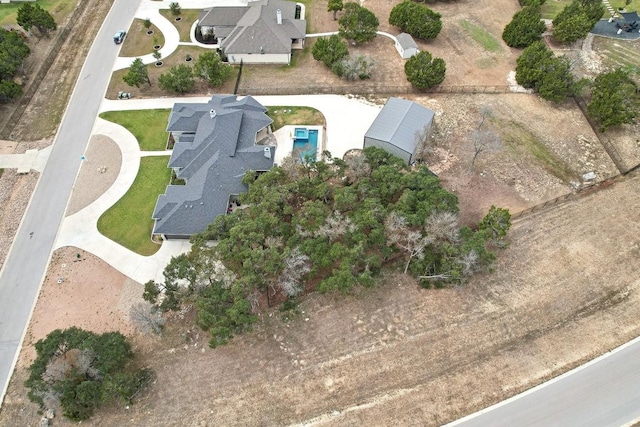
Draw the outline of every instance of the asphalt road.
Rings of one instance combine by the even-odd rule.
[[[640,419],[640,338],[614,351],[542,385],[515,397],[450,424],[445,427],[487,427],[491,426],[544,427],[620,427]]]
[[[116,0],[97,35],[89,52],[55,139],[47,164],[41,175],[0,275],[0,385],[2,392],[0,403],[3,399],[18,355],[22,340],[48,264],[56,236],[62,220],[91,132],[101,102],[104,96],[111,74],[111,69],[120,49],[113,42],[112,37],[119,29],[128,29],[141,0]]]

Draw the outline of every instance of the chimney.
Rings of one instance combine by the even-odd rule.
[[[267,147],[264,147],[264,156],[269,159],[271,159],[271,150],[269,146],[265,146]]]
[[[282,24],[282,13],[280,9],[277,9],[276,14],[277,20],[277,24],[280,25]]]
[[[216,117],[216,113],[215,109],[211,109],[210,112],[210,118],[212,119]]]

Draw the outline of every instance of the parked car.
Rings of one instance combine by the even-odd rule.
[[[113,39],[115,44],[121,44],[125,38],[126,32],[127,31],[121,30],[114,35]]]

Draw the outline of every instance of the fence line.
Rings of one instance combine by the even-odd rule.
[[[463,93],[467,94],[484,93],[498,94],[501,93],[527,93],[508,85],[442,85],[424,90],[420,90],[408,85],[358,85],[318,86],[294,86],[290,85],[274,87],[243,87],[241,83],[237,93],[240,95],[300,95],[323,94],[340,94],[344,95],[348,94],[369,95],[417,94],[428,93]]]
[[[36,74],[30,77],[31,83],[27,89],[19,99],[15,102],[16,106],[8,121],[5,124],[0,133],[0,139],[12,139],[12,132],[24,113],[31,100],[32,99],[56,58],[61,47],[67,39],[73,25],[70,24],[77,21],[79,17],[85,10],[87,2],[83,1],[78,4],[67,20],[67,25],[58,31],[55,42],[50,49],[47,55],[43,60]]]

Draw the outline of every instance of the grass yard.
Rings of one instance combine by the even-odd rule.
[[[164,9],[159,12],[170,21],[177,29],[180,35],[180,42],[191,42],[190,34],[191,28],[193,24],[198,18],[201,11],[196,9],[192,9],[182,10],[180,15],[181,19],[180,21],[176,21],[174,16],[169,9]]]
[[[492,35],[483,28],[467,20],[460,20],[460,25],[463,29],[471,38],[482,46],[486,50],[490,52],[498,52],[503,51],[499,41],[495,39]]]
[[[610,5],[616,10],[621,7],[625,8],[627,12],[640,11],[640,0],[631,0],[631,1],[627,6],[625,0],[610,0]]]
[[[629,67],[636,71],[631,75],[637,80],[640,76],[640,57],[638,53],[640,50],[640,40],[632,41],[620,40],[601,37],[596,37],[594,41],[594,47],[600,57],[607,68],[612,70],[621,67]]]
[[[153,23],[149,29],[144,27],[144,21],[140,19],[135,19],[127,33],[125,40],[119,54],[122,57],[137,57],[153,53],[153,47],[156,43],[162,47],[165,43],[165,39],[163,34]],[[147,30],[154,30],[152,35],[147,34]]]
[[[59,24],[72,12],[76,5],[76,0],[38,0],[37,4],[51,13],[55,21]],[[16,25],[16,19],[17,11],[20,7],[22,3],[16,3],[0,4],[0,25]]]
[[[141,151],[160,151],[165,150],[168,136],[166,129],[170,112],[170,109],[155,109],[153,110],[118,111],[105,112],[100,114],[101,118],[121,125],[131,132],[137,138]]]
[[[568,5],[571,3],[571,0],[548,0],[542,5],[541,9],[542,19],[552,19]]]
[[[520,123],[511,121],[507,122],[499,122],[497,128],[502,129],[502,136],[505,146],[519,158],[528,155],[534,156],[546,170],[565,182],[578,181],[577,175],[564,161],[551,151],[547,147],[542,141]]]
[[[153,255],[161,246],[151,241],[151,234],[153,227],[153,221],[151,217],[159,194],[163,194],[170,179],[171,170],[167,167],[169,156],[141,158],[140,169],[133,184],[127,193],[98,219],[98,229],[103,235],[125,247],[141,255],[146,256]]]
[[[326,121],[321,112],[313,108],[307,107],[272,106],[268,108],[267,114],[273,121],[272,127],[274,131],[286,125],[326,125]]]

